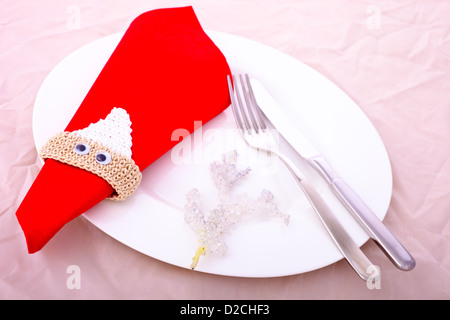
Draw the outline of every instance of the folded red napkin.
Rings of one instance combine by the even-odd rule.
[[[68,222],[106,198],[125,199],[136,189],[141,177],[140,172],[177,144],[171,138],[173,131],[179,128],[191,129],[195,121],[207,122],[230,105],[226,77],[231,72],[226,60],[221,52],[204,32],[191,7],[151,10],[136,18],[131,24],[63,133],[57,133],[42,149],[41,156],[47,160],[17,211],[16,215],[25,235],[29,253],[38,251]]]

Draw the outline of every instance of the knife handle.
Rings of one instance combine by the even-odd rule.
[[[367,281],[372,278],[379,276],[378,272],[374,273],[370,273],[373,268],[373,264],[366,256],[348,233],[330,208],[319,193],[315,189],[303,176],[298,168],[285,156],[283,154],[277,153],[279,157],[290,171],[295,178],[316,213],[337,247],[344,257],[356,272],[363,280]]]
[[[351,187],[347,182],[337,175],[324,158],[320,157],[309,159],[314,168],[318,170],[326,179],[331,186],[333,190],[340,200],[374,241],[380,246],[391,260],[399,269],[407,271],[412,270],[415,266],[415,260],[394,235],[388,229]]]

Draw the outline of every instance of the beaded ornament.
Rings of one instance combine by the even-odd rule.
[[[224,255],[228,248],[225,242],[225,238],[226,232],[239,222],[244,215],[257,213],[281,217],[285,224],[289,225],[289,216],[280,211],[274,202],[274,196],[269,190],[263,190],[258,199],[252,201],[244,193],[234,197],[231,194],[232,187],[240,181],[250,173],[250,167],[243,170],[237,170],[237,151],[235,150],[222,156],[222,162],[213,162],[210,167],[212,179],[217,189],[219,202],[218,206],[208,213],[204,212],[202,208],[201,197],[199,191],[194,188],[186,195],[185,214],[185,220],[198,237],[199,246],[197,251],[192,260],[191,269],[194,269],[197,265],[201,255],[209,254],[216,255]]]

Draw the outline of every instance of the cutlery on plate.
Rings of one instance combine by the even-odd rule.
[[[304,159],[325,179],[339,199],[372,239],[379,245],[390,259],[399,269],[407,271],[412,270],[415,266],[415,261],[413,257],[358,195],[347,182],[338,175],[324,157],[302,134],[295,126],[291,125],[289,120],[281,113],[276,101],[258,81],[252,79],[251,82],[253,93],[258,99],[258,106],[262,112],[280,132],[285,137],[292,137],[291,141],[288,141],[300,156]]]
[[[330,208],[313,186],[306,180],[300,171],[290,159],[279,150],[276,139],[271,131],[266,124],[267,119],[258,107],[253,93],[248,75],[233,76],[233,83],[232,84],[230,76],[227,78],[233,113],[236,121],[237,126],[245,142],[254,149],[272,154],[276,156],[284,163],[296,180],[306,196],[314,210],[317,214],[339,250],[357,273],[364,281],[375,276],[371,271],[373,265],[347,232]]]

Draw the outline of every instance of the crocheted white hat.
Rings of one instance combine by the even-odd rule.
[[[73,132],[89,140],[95,141],[105,146],[111,150],[123,155],[124,156],[131,159],[131,150],[132,142],[131,133],[132,131],[130,117],[124,109],[120,108],[113,108],[109,115],[104,119],[98,121],[98,122],[91,124],[86,128],[79,130]]]

